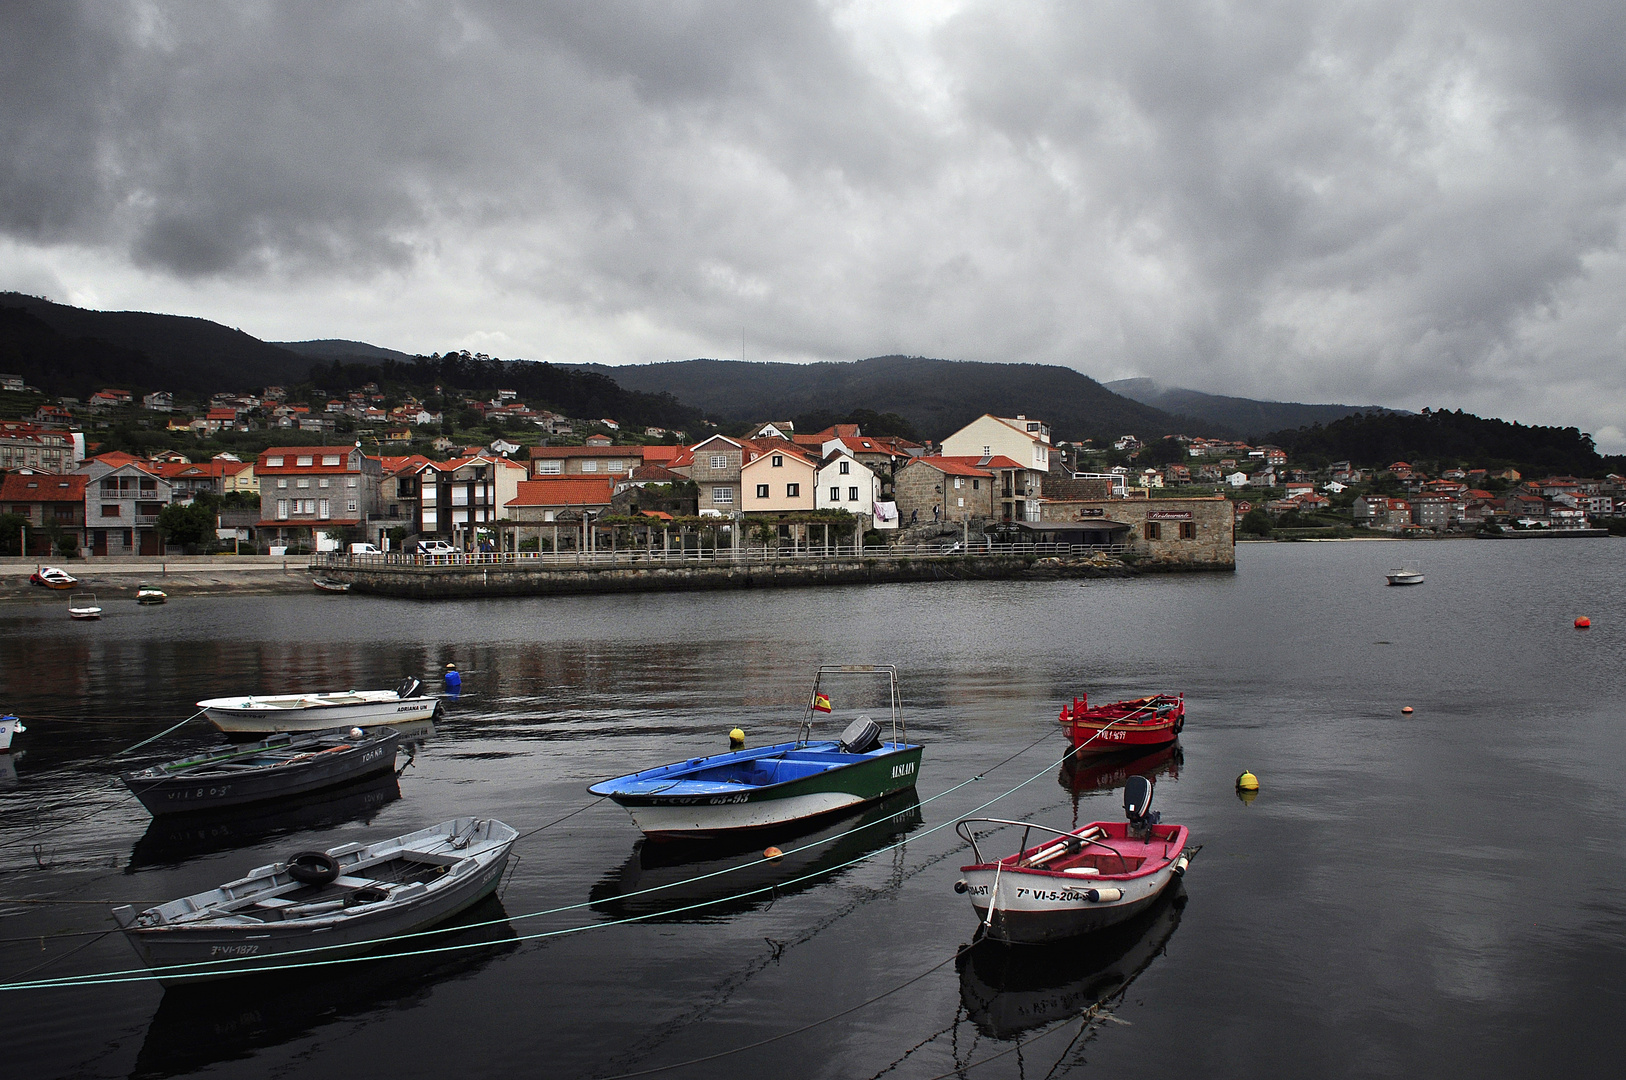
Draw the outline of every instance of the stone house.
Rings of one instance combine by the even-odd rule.
[[[355,532],[379,513],[382,460],[364,455],[359,447],[299,447],[270,447],[259,455],[255,467],[261,494],[261,516],[255,527],[264,535],[273,536],[276,543],[315,543],[319,532],[332,541],[347,531]]]
[[[85,521],[87,477],[82,475],[27,473],[12,473],[0,480],[0,513],[15,514],[28,520],[28,550],[22,553],[50,556],[51,540],[47,530],[55,529],[71,537],[80,548],[86,547]]]
[[[992,469],[967,463],[965,459],[929,455],[913,459],[895,473],[894,486],[900,521],[905,526],[927,521],[958,522],[995,517],[996,475]]]
[[[643,463],[643,448],[639,446],[613,446],[607,440],[593,445],[557,447],[534,447],[530,449],[530,476],[534,479],[564,476],[598,476],[617,477],[624,476]]]
[[[1048,500],[1041,504],[1044,517],[1039,523],[1022,526],[1025,535],[1055,535],[1057,543],[1122,544],[1139,556],[1161,562],[1211,566],[1235,566],[1235,508],[1230,500],[1216,496],[1208,498],[1172,499]],[[1094,539],[1070,539],[1075,535]]]
[[[134,461],[116,464],[107,460],[112,454],[87,464],[84,473],[87,477],[84,498],[84,519],[90,553],[97,555],[162,555],[166,549],[158,525],[159,514],[175,497],[171,483]]]
[[[745,443],[720,435],[714,435],[691,448],[692,461],[688,467],[690,479],[698,486],[698,512],[702,515],[731,515],[742,507],[738,497],[745,449]]]

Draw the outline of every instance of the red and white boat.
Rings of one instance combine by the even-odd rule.
[[[1071,705],[1064,705],[1059,716],[1075,756],[1102,753],[1113,753],[1131,749],[1148,749],[1172,743],[1182,731],[1184,723],[1183,695],[1162,694],[1092,707],[1088,705],[1087,695],[1075,698]]]
[[[981,934],[1007,943],[1040,943],[1069,938],[1122,922],[1150,906],[1185,870],[1194,851],[1188,851],[1189,833],[1185,826],[1160,824],[1150,809],[1153,783],[1144,777],[1130,777],[1124,792],[1126,822],[1095,822],[1070,832],[1006,819],[968,818],[957,823],[957,831],[970,843],[976,863],[960,868],[964,877],[954,885],[957,892],[968,895],[982,924]],[[979,822],[1023,828],[1020,851],[996,861],[984,860],[971,824]],[[1042,843],[1027,846],[1031,831],[1050,834]]]

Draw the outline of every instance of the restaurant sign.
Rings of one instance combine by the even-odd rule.
[[[1161,521],[1182,521],[1191,520],[1193,515],[1190,511],[1150,511],[1147,516],[1148,520]]]

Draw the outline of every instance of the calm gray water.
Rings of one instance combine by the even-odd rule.
[[[54,936],[109,929],[106,902],[154,903],[213,886],[297,849],[380,838],[459,814],[492,814],[525,831],[584,805],[592,780],[724,747],[733,725],[764,742],[789,736],[818,662],[892,662],[901,669],[911,735],[927,744],[916,805],[885,806],[876,826],[774,864],[640,898],[619,895],[755,858],[715,849],[644,852],[625,812],[603,803],[525,841],[507,889],[450,939],[475,949],[165,991],[150,983],[1,994],[8,1076],[608,1076],[668,1066],[781,1034],[927,976],[847,1016],[767,1046],[658,1076],[888,1077],[1098,1075],[1248,1076],[1537,1075],[1612,1072],[1626,1049],[1622,817],[1623,541],[1245,545],[1236,574],[1088,583],[952,583],[848,589],[427,604],[338,596],[190,599],[151,609],[113,604],[101,624],[72,624],[57,609],[10,608],[0,615],[0,706],[29,720],[21,758],[0,766],[0,898],[53,899],[49,905],[1,904],[0,979],[130,969],[136,958],[120,936]],[[188,715],[199,698],[244,691],[391,686],[407,673],[432,677],[450,660],[464,669],[466,690],[400,778],[272,815],[178,828],[154,824],[113,779],[118,767],[165,759],[214,741],[200,721],[115,765],[104,757]],[[1117,786],[1131,769],[1157,774],[1157,807],[1205,845],[1178,898],[1120,932],[1080,947],[949,961],[975,929],[968,902],[951,891],[964,855],[946,822],[1034,776],[984,813],[1061,823],[1119,816]],[[1183,689],[1189,718],[1179,755],[1065,774],[1059,733],[972,784],[932,799],[1042,737],[1065,698],[1081,690],[1101,699]],[[1381,574],[1402,561],[1422,565],[1427,585],[1388,589]],[[1262,793],[1246,805],[1232,788],[1243,767],[1261,776]],[[1113,1019],[1081,1028],[1078,1012],[1105,996]],[[807,880],[741,900],[732,894],[800,876]]]

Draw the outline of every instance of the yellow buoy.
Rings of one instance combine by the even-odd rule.
[[[743,746],[745,739],[745,735],[742,729],[736,727],[728,733],[729,740],[732,746],[736,747]]]
[[[780,849],[774,846],[770,846],[763,851],[763,858],[770,860],[776,860],[782,857],[783,853]]]
[[[1414,711],[1413,707],[1409,706],[1404,706],[1401,710],[1402,714],[1409,715],[1413,713]]]
[[[1236,781],[1236,786],[1239,790],[1246,791],[1258,791],[1260,786],[1257,776],[1250,771],[1245,771],[1239,775]]]

